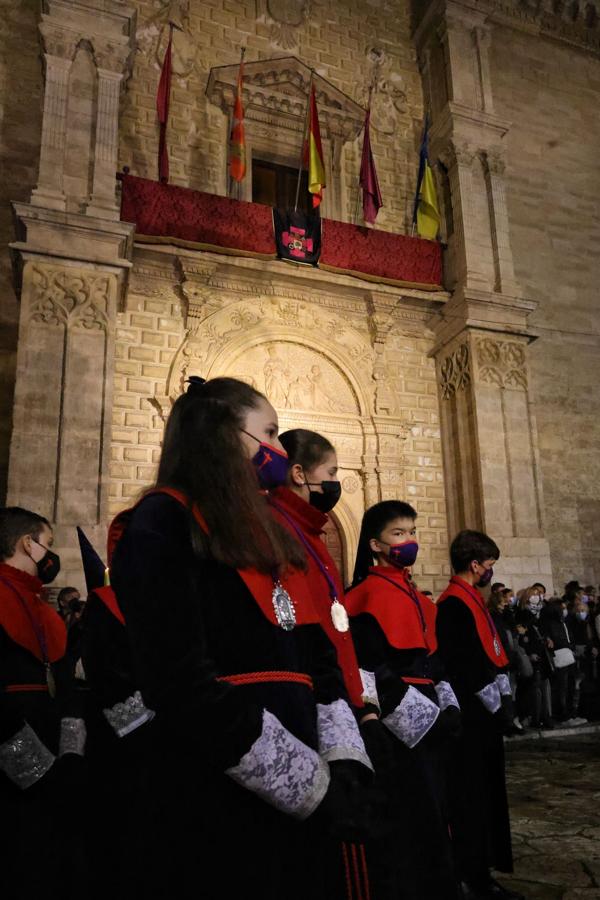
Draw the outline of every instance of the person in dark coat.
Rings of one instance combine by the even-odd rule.
[[[569,630],[567,605],[564,600],[554,598],[547,603],[540,616],[540,627],[552,651],[555,669],[552,681],[552,695],[553,709],[556,720],[564,724],[585,724],[576,717],[576,681],[577,669],[574,650],[573,636]]]
[[[66,630],[62,619],[41,596],[42,586],[54,580],[60,569],[60,557],[53,551],[53,531],[45,517],[18,507],[0,508],[0,790],[2,865],[0,869],[1,896],[23,900],[86,897],[84,886],[74,884],[72,878],[81,874],[84,862],[76,824],[78,812],[75,800],[86,803],[83,793],[75,797],[72,790],[81,777],[80,765],[85,746],[85,725],[74,695],[65,656]]]
[[[393,894],[403,900],[456,900],[457,886],[449,837],[445,792],[444,766],[447,742],[460,726],[460,712],[457,697],[445,679],[436,653],[435,604],[416,589],[409,575],[417,554],[415,510],[405,502],[389,500],[369,508],[363,518],[352,587],[346,599],[363,680],[364,696],[376,707],[393,740],[393,763],[389,774],[390,830],[381,840],[366,846],[386,884],[394,885]]]
[[[175,403],[167,424],[156,486],[130,512],[111,561],[111,582],[124,618],[131,651],[134,679],[146,708],[155,711],[153,743],[146,767],[142,812],[147,825],[140,872],[145,897],[233,900],[254,889],[268,900],[335,897],[322,856],[323,839],[360,840],[367,812],[363,788],[373,770],[351,710],[333,647],[326,637],[308,592],[303,549],[271,515],[265,495],[260,492],[285,482],[288,460],[279,442],[276,412],[263,396],[243,382],[221,378],[206,382],[193,378],[187,392]]]
[[[480,589],[492,581],[494,564],[501,554],[495,542],[481,532],[466,530],[459,533],[451,543],[450,554],[454,575],[437,604],[436,630],[439,654],[444,664],[448,679],[461,705],[463,730],[451,749],[449,768],[449,795],[450,825],[458,875],[464,900],[516,899],[520,895],[503,887],[491,876],[490,868],[511,873],[513,865],[504,762],[503,734],[512,732],[513,718],[511,690],[507,672],[508,660]]]
[[[521,667],[517,698],[517,702],[520,715],[533,728],[551,729],[555,726],[552,718],[551,681],[554,671],[552,655],[540,625],[540,617],[544,608],[544,603],[537,587],[533,586],[522,592],[515,614],[515,624],[517,629]]]

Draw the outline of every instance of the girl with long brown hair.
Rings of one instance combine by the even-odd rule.
[[[308,591],[304,548],[271,515],[265,492],[286,480],[287,458],[278,438],[277,414],[266,398],[242,381],[220,378],[205,382],[193,378],[187,393],[176,401],[167,424],[156,484],[123,521],[111,568],[112,582],[126,622],[136,680],[147,707],[155,711],[155,742],[147,775],[148,844],[143,863],[146,896],[230,900],[254,889],[266,898],[333,897],[319,854],[324,835],[359,837],[362,801],[359,772],[370,767],[356,724],[345,712],[346,695],[333,650],[326,639]]]

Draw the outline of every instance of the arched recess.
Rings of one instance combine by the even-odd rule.
[[[370,421],[371,399],[366,385],[341,351],[327,342],[289,329],[260,327],[250,329],[226,343],[205,372],[205,378],[225,375],[242,379],[266,394],[278,411],[281,431],[299,426],[323,433],[337,449],[341,480],[354,489],[344,492],[334,514],[340,533],[344,560],[343,581],[348,584],[355,555],[361,518],[364,511],[364,494],[360,487],[366,440],[365,424]],[[370,374],[370,367],[365,367],[366,375]]]

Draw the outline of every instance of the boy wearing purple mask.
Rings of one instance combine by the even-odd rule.
[[[481,590],[492,581],[494,564],[501,554],[494,541],[482,532],[463,530],[455,537],[449,550],[454,574],[447,589],[438,600],[436,626],[439,654],[445,666],[449,681],[461,704],[463,730],[451,750],[449,785],[450,827],[463,900],[517,900],[522,896],[503,887],[491,877],[490,868],[505,872],[512,872],[512,852],[504,764],[503,733],[510,733],[513,722],[511,688],[507,672],[508,660]]]
[[[372,884],[372,896],[385,898],[401,896],[407,900],[455,900],[457,888],[445,810],[443,773],[447,746],[460,727],[459,703],[443,675],[436,652],[435,633],[435,604],[415,588],[410,571],[418,552],[414,509],[407,503],[390,499],[374,505],[363,516],[352,588],[345,597],[362,678],[364,702],[376,709],[389,734],[391,763],[384,788],[389,801],[387,837],[367,844],[367,856],[373,877],[381,879]]]

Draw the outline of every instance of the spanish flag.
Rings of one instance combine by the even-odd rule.
[[[428,160],[428,141],[429,119],[426,115],[420,151],[419,168],[413,213],[413,225],[415,225],[419,237],[434,240],[437,236],[441,220],[437,198],[437,194],[432,170]]]
[[[323,197],[323,190],[326,186],[323,151],[316,102],[316,97],[314,84],[312,84],[310,97],[308,147],[308,190],[313,195],[312,199],[313,207],[318,207]]]
[[[229,172],[232,179],[239,183],[243,180],[246,172],[246,154],[244,120],[244,111],[242,98],[243,78],[243,53],[240,63],[233,112],[233,118],[230,139],[230,151]]]

